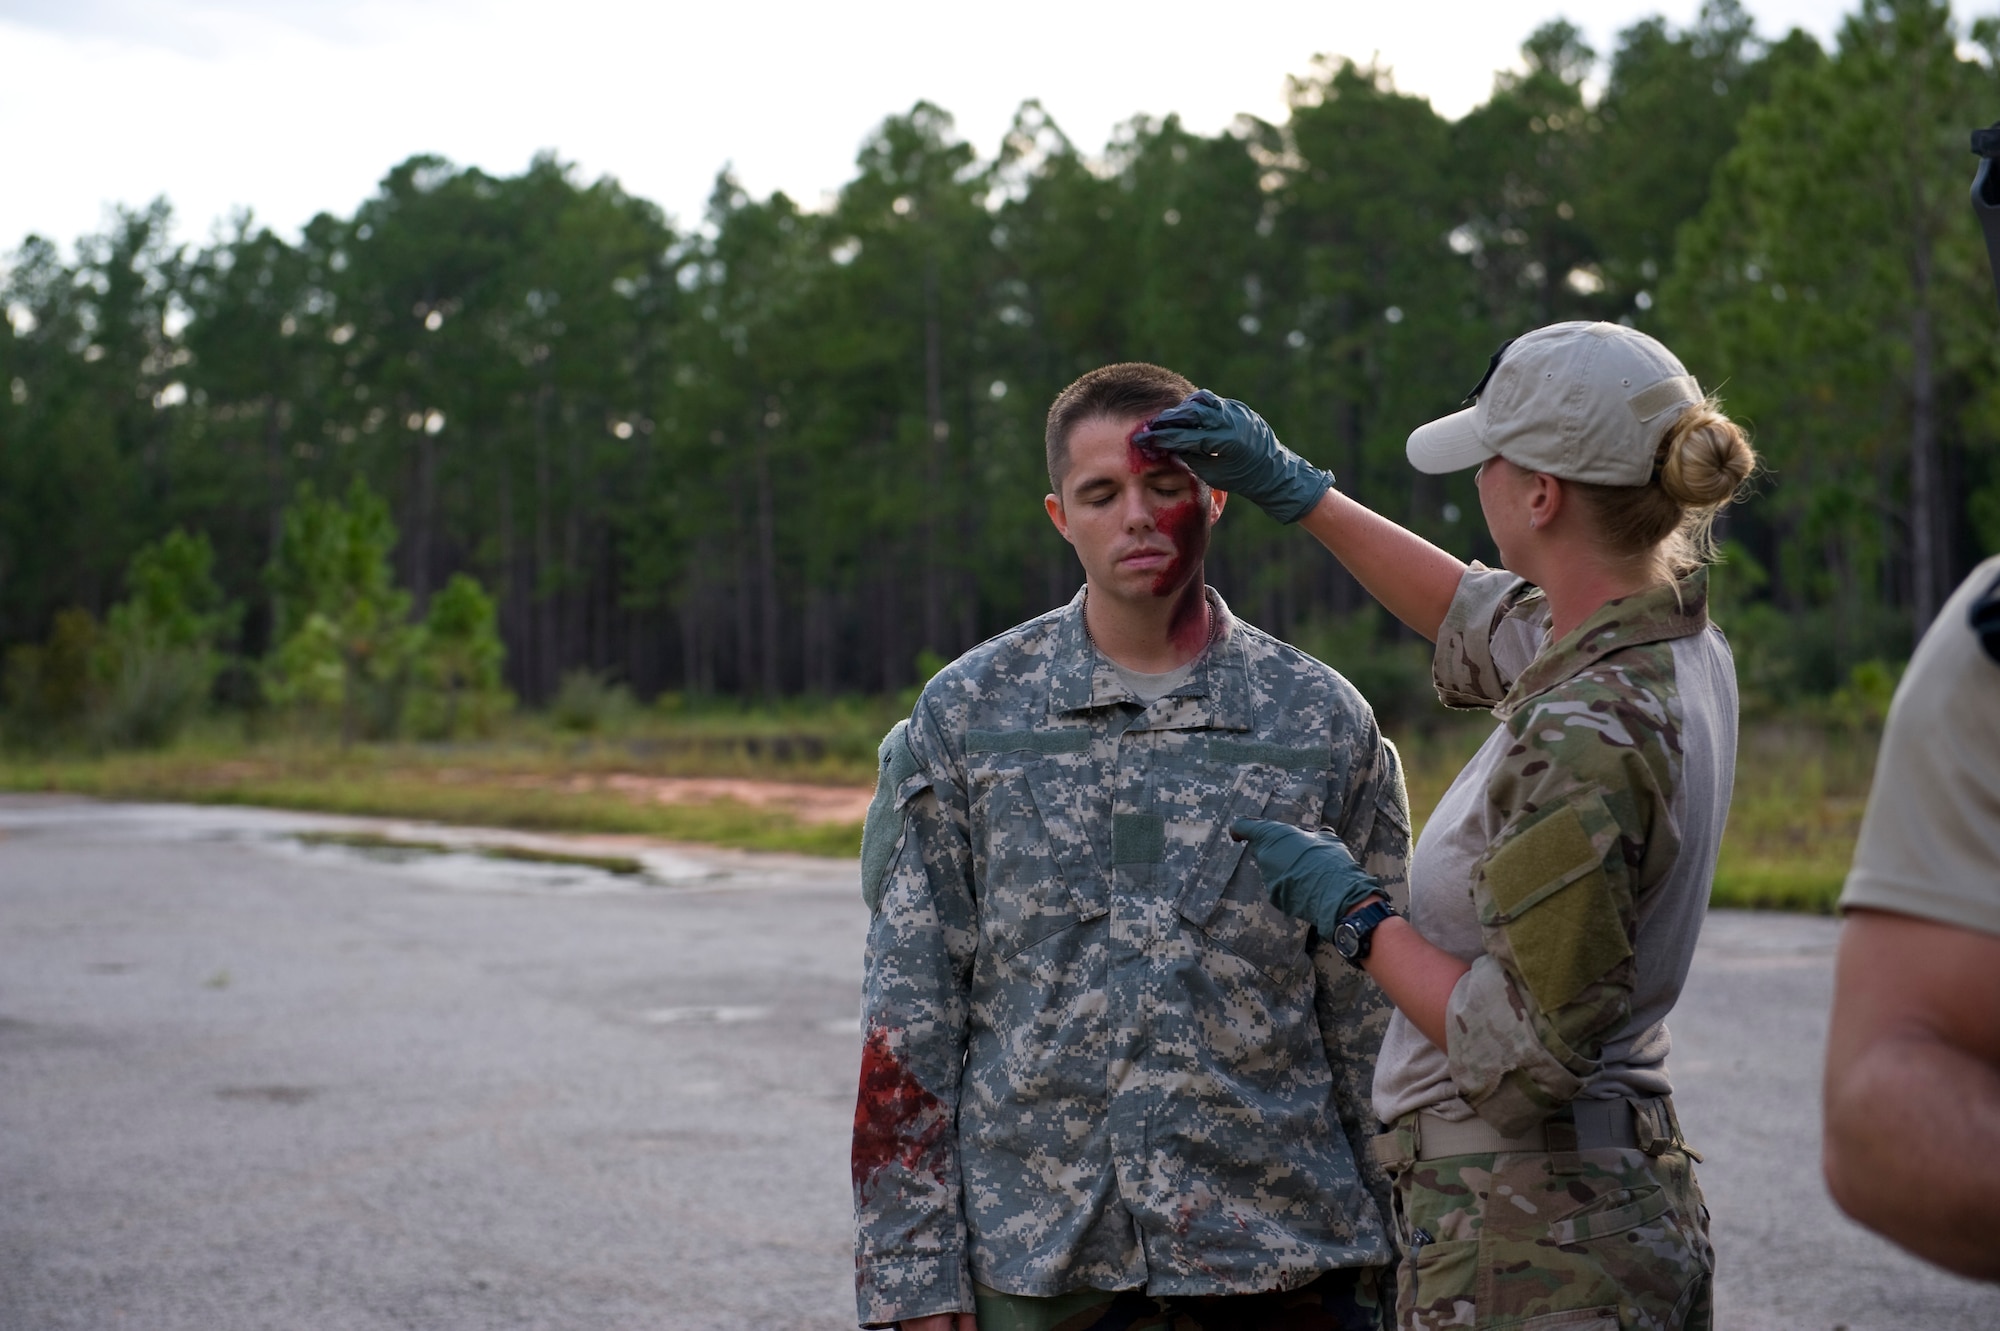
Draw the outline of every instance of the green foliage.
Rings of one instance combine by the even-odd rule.
[[[7,651],[4,681],[8,740],[19,743],[42,745],[80,735],[98,691],[103,632],[94,616],[78,607],[58,612],[46,643],[16,645]]]
[[[1469,478],[1413,476],[1402,453],[1411,426],[1455,408],[1496,344],[1538,322],[1622,318],[1661,330],[1700,377],[1754,423],[1774,473],[1726,532],[1765,575],[1727,608],[1751,692],[1779,707],[1842,687],[1855,665],[1900,653],[1955,575],[2000,542],[2000,376],[1982,254],[1965,207],[1965,130],[1992,117],[1994,72],[1938,0],[1862,0],[1830,55],[1801,33],[1766,39],[1735,0],[1708,0],[1692,23],[1636,22],[1600,58],[1560,19],[1536,29],[1484,105],[1451,122],[1375,67],[1326,58],[1296,75],[1283,119],[1197,134],[1173,116],[1133,118],[1102,145],[1078,145],[1033,101],[988,154],[928,102],[882,120],[835,198],[810,207],[718,177],[705,218],[682,220],[548,156],[507,177],[421,155],[395,165],[360,206],[280,237],[243,214],[198,248],[175,245],[165,202],[121,213],[70,251],[31,236],[9,260],[0,306],[0,645],[46,644],[58,612],[76,606],[110,624],[118,573],[145,544],[177,529],[206,534],[221,599],[249,612],[218,623],[287,710],[337,711],[348,738],[406,727],[437,738],[493,726],[510,689],[539,706],[579,669],[686,700],[899,693],[929,666],[1071,596],[1078,570],[1040,512],[1042,413],[1064,383],[1112,359],[1154,359],[1256,407],[1352,494],[1459,554],[1492,559]],[[1237,504],[1216,535],[1208,575],[1247,620],[1346,656],[1409,716],[1424,715],[1407,649],[1318,548]],[[194,675],[136,665],[89,678],[167,714]],[[470,608],[452,579],[476,571],[491,613],[477,633],[431,617]]]
[[[207,537],[177,529],[135,553],[125,574],[129,597],[108,612],[98,674],[101,687],[92,728],[98,741],[115,746],[157,747],[170,741],[206,705],[223,660],[216,644],[235,627],[237,608],[227,602],[213,575],[214,553]]]
[[[573,670],[565,675],[549,708],[549,719],[559,729],[579,734],[595,734],[608,731],[632,714],[637,706],[628,687],[599,672],[587,670]]]
[[[475,578],[459,572],[433,597],[418,640],[417,669],[423,688],[412,700],[418,734],[442,738],[457,736],[462,727],[481,734],[487,733],[513,702],[500,677],[506,651],[499,635],[496,604]]]
[[[1399,730],[1434,726],[1451,715],[1438,701],[1432,678],[1433,647],[1416,636],[1394,637],[1385,612],[1372,608],[1346,616],[1309,622],[1294,633],[1293,643],[1339,671],[1372,705],[1383,728]]]
[[[284,515],[282,529],[266,578],[273,594],[275,648],[267,663],[267,692],[280,705],[338,707],[343,741],[394,734],[398,725],[419,638],[408,620],[410,594],[394,585],[389,557],[397,538],[386,504],[357,477],[345,502],[317,497],[310,485],[303,485]]]
[[[1966,199],[1967,129],[1989,121],[1999,87],[1992,64],[1966,58],[1948,5],[1932,0],[1863,0],[1829,58],[1799,51],[1777,74],[1769,100],[1749,110],[1702,213],[1681,235],[1675,272],[1662,291],[1662,319],[1703,383],[1725,383],[1731,411],[1754,424],[1773,477],[1732,533],[1756,548],[1772,574],[1772,600],[1788,618],[1834,642],[1833,683],[1861,661],[1894,654],[1924,627],[1975,550],[1966,492],[1995,478],[1998,374],[1992,291],[1984,251]],[[1875,612],[1903,606],[1901,618]],[[1954,488],[1953,473],[1974,484]]]

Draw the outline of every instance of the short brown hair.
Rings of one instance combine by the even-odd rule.
[[[1117,419],[1151,416],[1172,407],[1196,391],[1195,385],[1178,373],[1150,363],[1130,362],[1104,366],[1084,374],[1059,393],[1049,409],[1045,433],[1046,464],[1052,489],[1059,495],[1069,464],[1069,438],[1076,426],[1086,420],[1103,417]]]

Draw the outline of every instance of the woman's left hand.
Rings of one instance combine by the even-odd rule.
[[[1332,485],[1332,477],[1283,445],[1267,423],[1247,405],[1202,389],[1158,415],[1133,440],[1140,446],[1160,449],[1180,459],[1202,480],[1220,490],[1242,495],[1280,522],[1294,523],[1314,508]]]
[[[1330,937],[1340,919],[1372,896],[1383,894],[1377,881],[1360,867],[1342,841],[1329,832],[1309,832],[1275,821],[1239,818],[1230,827],[1231,836],[1249,843],[1263,877],[1269,898],[1278,909],[1314,925],[1322,935]]]

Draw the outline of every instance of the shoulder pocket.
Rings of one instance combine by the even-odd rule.
[[[899,721],[884,738],[878,750],[878,783],[865,818],[861,850],[861,883],[863,899],[872,914],[879,908],[881,889],[901,837],[903,808],[911,797],[929,785],[928,780],[918,780],[922,773],[907,740],[908,720]]]
[[[1601,844],[1586,821],[1615,839],[1617,825],[1595,795],[1563,805],[1511,839],[1485,861],[1480,916],[1489,952],[1505,955],[1545,1014],[1565,1005],[1632,955],[1624,914],[1613,898],[1603,865],[1609,846]]]

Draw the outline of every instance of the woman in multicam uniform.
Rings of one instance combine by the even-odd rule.
[[[1670,1096],[1666,1016],[1682,989],[1703,918],[1732,785],[1738,709],[1731,655],[1706,613],[1710,522],[1756,467],[1751,446],[1661,343],[1617,324],[1565,323],[1533,331],[1501,348],[1467,409],[1414,431],[1407,452],[1417,469],[1438,474],[1477,465],[1481,505],[1505,570],[1469,566],[1331,489],[1301,520],[1392,613],[1436,643],[1435,684],[1447,705],[1491,709],[1501,724],[1440,801],[1409,861],[1409,917],[1398,916],[1335,838],[1266,822],[1242,822],[1276,905],[1314,923],[1397,1004],[1376,1070],[1374,1108],[1387,1127],[1376,1152],[1394,1175],[1401,1328],[1708,1328],[1712,1263],[1705,1209]],[[1209,483],[1278,509],[1327,478],[1283,447],[1249,408],[1202,392],[1157,419],[1142,441],[1176,452]]]

